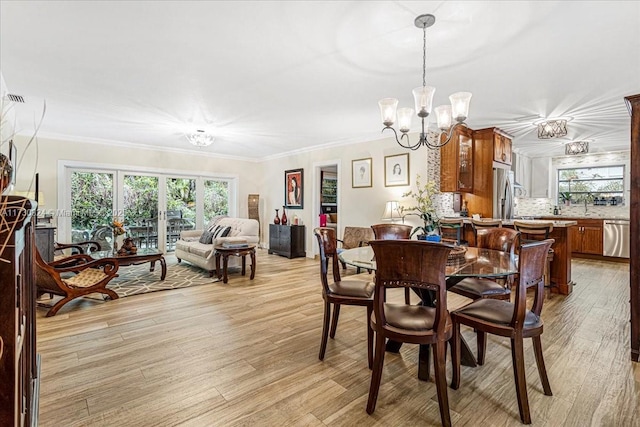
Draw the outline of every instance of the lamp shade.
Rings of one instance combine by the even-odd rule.
[[[394,221],[402,218],[399,209],[399,203],[396,201],[386,201],[385,209],[382,216],[382,220]]]
[[[473,94],[469,92],[458,92],[453,94],[449,98],[451,103],[452,111],[452,117],[456,119],[456,121],[462,122],[467,118],[469,109],[470,100]]]
[[[381,100],[380,99],[379,104],[382,121],[385,126],[392,126],[395,121],[396,115],[396,111],[398,103],[398,99],[392,98],[385,98]]]
[[[435,88],[428,86],[424,86],[413,89],[413,93],[415,104],[415,108],[416,112],[419,117],[425,117],[431,114],[433,97],[435,92]]]
[[[439,129],[444,130],[449,129],[451,125],[452,119],[452,110],[451,105],[443,105],[436,107],[435,112],[436,113],[437,125]]]
[[[412,119],[413,118],[414,110],[410,108],[401,108],[397,110],[398,127],[401,132],[406,133],[410,131]]]

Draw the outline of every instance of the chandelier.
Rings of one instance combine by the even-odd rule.
[[[559,118],[555,119],[547,119],[543,121],[539,121],[534,123],[537,127],[538,131],[538,139],[549,139],[557,137],[562,137],[567,135],[567,123],[569,120],[565,118]]]
[[[392,98],[385,98],[379,101],[379,105],[384,126],[382,132],[389,128],[394,132],[397,143],[404,148],[415,150],[424,145],[432,149],[440,148],[449,142],[456,128],[460,126],[467,126],[464,122],[468,114],[470,98],[473,95],[469,92],[460,92],[452,94],[449,98],[452,105],[443,105],[435,108],[437,123],[440,132],[428,132],[424,122],[431,112],[435,88],[426,85],[426,29],[435,23],[435,15],[425,14],[417,17],[414,22],[417,28],[423,28],[423,64],[422,87],[414,88],[413,93],[417,115],[421,120],[421,131],[419,139],[414,145],[410,143],[408,133],[411,127],[411,123],[414,110],[410,108],[403,108],[397,109],[398,99]],[[396,114],[401,135],[399,139],[396,130],[392,127],[396,119]],[[452,125],[452,121],[455,117],[456,123]]]
[[[586,141],[576,141],[570,142],[565,145],[565,155],[575,155],[584,154],[588,153],[589,149],[589,141],[585,140]]]
[[[206,147],[212,144],[214,140],[214,138],[212,135],[208,134],[203,130],[197,130],[196,133],[191,134],[187,135],[188,141],[195,146],[200,147]]]

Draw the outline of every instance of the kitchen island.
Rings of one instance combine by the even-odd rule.
[[[569,295],[572,291],[574,283],[571,277],[571,257],[572,249],[571,244],[574,227],[578,223],[574,220],[527,220],[524,222],[537,223],[553,222],[553,229],[548,237],[556,240],[552,246],[554,253],[554,257],[551,263],[550,280],[552,285],[551,292],[563,295]],[[470,219],[465,218],[465,236],[473,236]],[[503,227],[513,228],[513,224],[514,220],[502,220]],[[467,240],[473,244],[473,237]],[[484,218],[486,221],[491,219]]]

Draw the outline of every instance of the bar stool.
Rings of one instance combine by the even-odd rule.
[[[446,242],[455,244],[460,245],[462,241],[463,222],[463,218],[444,218],[439,220],[439,231],[441,236],[442,242]]]
[[[521,239],[522,243],[527,243],[535,241],[545,240],[549,238],[549,235],[553,229],[553,222],[535,222],[537,223],[522,221],[514,221],[513,224],[515,229],[521,233]],[[544,283],[545,287],[551,287],[550,270],[550,264],[553,260],[554,256],[554,250],[550,248],[547,255],[544,272]]]
[[[474,241],[476,246],[478,246],[478,242],[477,233],[479,229],[492,228],[497,228],[502,227],[502,220],[498,219],[497,220],[491,219],[487,219],[483,220],[481,219],[477,220],[475,219],[471,219],[471,224],[474,236]]]

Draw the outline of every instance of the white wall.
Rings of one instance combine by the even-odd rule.
[[[304,209],[287,211],[288,217],[298,216],[306,227],[306,252],[311,258],[317,251],[312,229],[318,225],[319,205],[314,203],[314,198],[319,198],[319,185],[315,185],[315,165],[325,162],[338,162],[340,171],[338,193],[340,234],[346,225],[367,227],[380,222],[386,201],[397,200],[408,206],[411,200],[401,198],[402,194],[415,186],[416,174],[421,174],[423,183],[427,175],[427,148],[411,151],[402,148],[391,138],[302,152],[258,162],[214,158],[208,156],[117,146],[39,138],[37,143],[26,149],[26,138],[17,137],[18,154],[26,153],[18,168],[16,190],[20,191],[33,190],[33,176],[38,171],[40,179],[40,190],[45,194],[46,210],[58,208],[58,164],[60,160],[107,164],[115,164],[189,172],[200,171],[238,175],[238,216],[247,216],[247,194],[260,194],[261,210],[262,242],[268,242],[268,224],[272,223],[276,208],[281,209],[284,201],[284,170],[304,168]],[[410,186],[384,187],[384,156],[409,153]],[[351,160],[372,157],[373,186],[369,188],[351,188]],[[406,223],[418,226],[416,218],[408,217]]]

